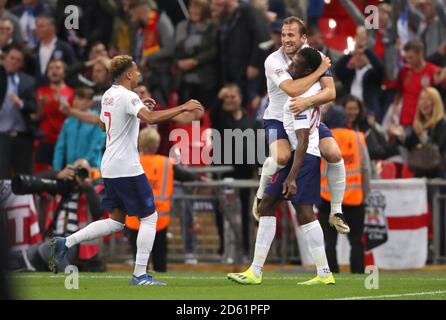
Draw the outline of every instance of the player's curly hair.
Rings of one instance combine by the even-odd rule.
[[[113,78],[116,79],[120,77],[125,71],[132,67],[134,61],[132,57],[127,55],[119,55],[114,57],[111,61],[110,66],[110,72]]]
[[[297,52],[297,54],[304,58],[305,63],[306,65],[305,67],[312,71],[311,72],[311,73],[315,71],[318,68],[322,61],[322,58],[320,54],[316,49],[309,47],[305,47]]]

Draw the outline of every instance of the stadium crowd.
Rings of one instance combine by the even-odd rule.
[[[446,178],[446,125],[444,102],[446,94],[446,5],[444,0],[400,0],[379,2],[379,29],[365,29],[364,1],[339,0],[349,18],[358,25],[351,45],[341,52],[329,47],[319,27],[319,18],[330,15],[324,11],[324,1],[260,0],[157,0],[32,0],[12,1],[0,0],[0,179],[10,179],[16,174],[45,175],[51,170],[60,179],[77,179],[76,197],[70,196],[58,210],[69,216],[70,211],[83,216],[64,223],[54,223],[53,234],[71,234],[88,219],[97,218],[104,214],[98,205],[101,189],[88,179],[79,178],[73,168],[74,163],[89,170],[99,169],[106,136],[95,123],[100,110],[102,95],[112,83],[109,67],[110,59],[117,54],[131,54],[144,76],[137,92],[141,98],[152,96],[157,102],[157,110],[181,104],[192,98],[200,101],[207,110],[201,119],[182,117],[156,128],[161,137],[158,153],[168,155],[172,143],[169,139],[169,131],[175,128],[191,129],[191,120],[200,120],[201,129],[214,128],[221,132],[225,129],[256,129],[262,127],[262,115],[268,103],[264,65],[266,57],[281,46],[281,22],[289,15],[304,17],[308,26],[308,44],[331,58],[337,89],[336,101],[323,107],[323,122],[364,132],[371,161],[373,178],[402,178],[413,177]],[[237,179],[248,179],[257,177],[255,164],[241,164],[229,176]],[[241,190],[240,194],[243,216],[243,234],[249,234],[249,192]],[[79,28],[67,28],[71,12],[65,11],[68,5],[78,6]],[[74,254],[90,259],[98,250],[90,244],[90,248],[83,248]],[[243,239],[244,254],[249,254],[249,236]],[[185,229],[193,228],[190,218],[185,220]],[[40,200],[39,208],[49,208],[50,204]],[[46,218],[39,217],[41,225],[48,226]],[[191,146],[198,142],[203,146],[207,141],[190,141]],[[87,204],[91,218],[85,217]],[[189,180],[201,178],[190,176]]]

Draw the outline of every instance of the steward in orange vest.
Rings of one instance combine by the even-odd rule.
[[[155,200],[155,205],[158,215],[157,226],[156,228],[157,232],[152,252],[154,270],[160,272],[167,272],[167,228],[170,222],[170,213],[172,200],[172,196],[174,191],[174,179],[181,181],[186,181],[199,180],[199,177],[186,171],[178,166],[174,164],[174,160],[165,156],[156,154],[160,143],[160,136],[154,128],[148,127],[139,132],[139,147],[141,154],[140,161],[151,186]],[[140,223],[138,218],[134,216],[126,216],[126,226],[129,230],[129,236],[134,256],[136,254],[136,243],[137,233]]]
[[[346,205],[359,205],[363,203],[364,199],[364,190],[362,168],[365,160],[364,155],[366,151],[366,144],[364,136],[362,132],[344,128],[336,128],[331,131],[341,151],[344,160],[344,164],[346,172],[346,187],[343,202]],[[324,200],[330,201],[330,196],[326,174],[325,161],[321,161],[322,176],[321,183],[321,195]]]

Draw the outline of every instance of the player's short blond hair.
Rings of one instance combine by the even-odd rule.
[[[158,150],[160,143],[161,138],[157,130],[153,128],[149,127],[146,128],[140,131],[138,144],[141,152],[151,152],[155,153]]]
[[[116,79],[120,77],[125,71],[132,67],[134,61],[132,57],[128,55],[119,55],[114,57],[111,61],[110,66],[110,72],[114,79]]]

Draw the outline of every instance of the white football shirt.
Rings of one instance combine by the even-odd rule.
[[[283,116],[283,108],[289,96],[283,91],[279,87],[282,82],[286,80],[292,80],[292,78],[287,71],[289,66],[292,62],[284,52],[282,47],[268,56],[265,62],[265,73],[267,81],[267,87],[269,102],[264,114],[263,119],[267,120],[272,119],[277,120],[282,122]]]
[[[112,87],[105,92],[102,98],[101,107],[100,120],[105,124],[107,136],[105,152],[102,159],[101,168],[102,177],[107,178],[129,177],[141,175],[144,171],[140,162],[140,158],[138,150],[138,143],[139,127],[140,121],[137,115],[141,109],[146,107],[136,93],[120,85],[112,85]]]
[[[319,148],[319,128],[321,115],[320,114],[320,107],[312,107],[299,114],[293,114],[289,109],[291,98],[289,98],[283,109],[283,124],[290,142],[292,150],[296,150],[298,143],[298,141],[294,130],[303,129],[310,129],[309,136],[309,141],[307,153],[320,157],[321,156]],[[314,83],[308,91],[301,95],[301,97],[306,97],[313,96],[322,90],[319,82]]]

